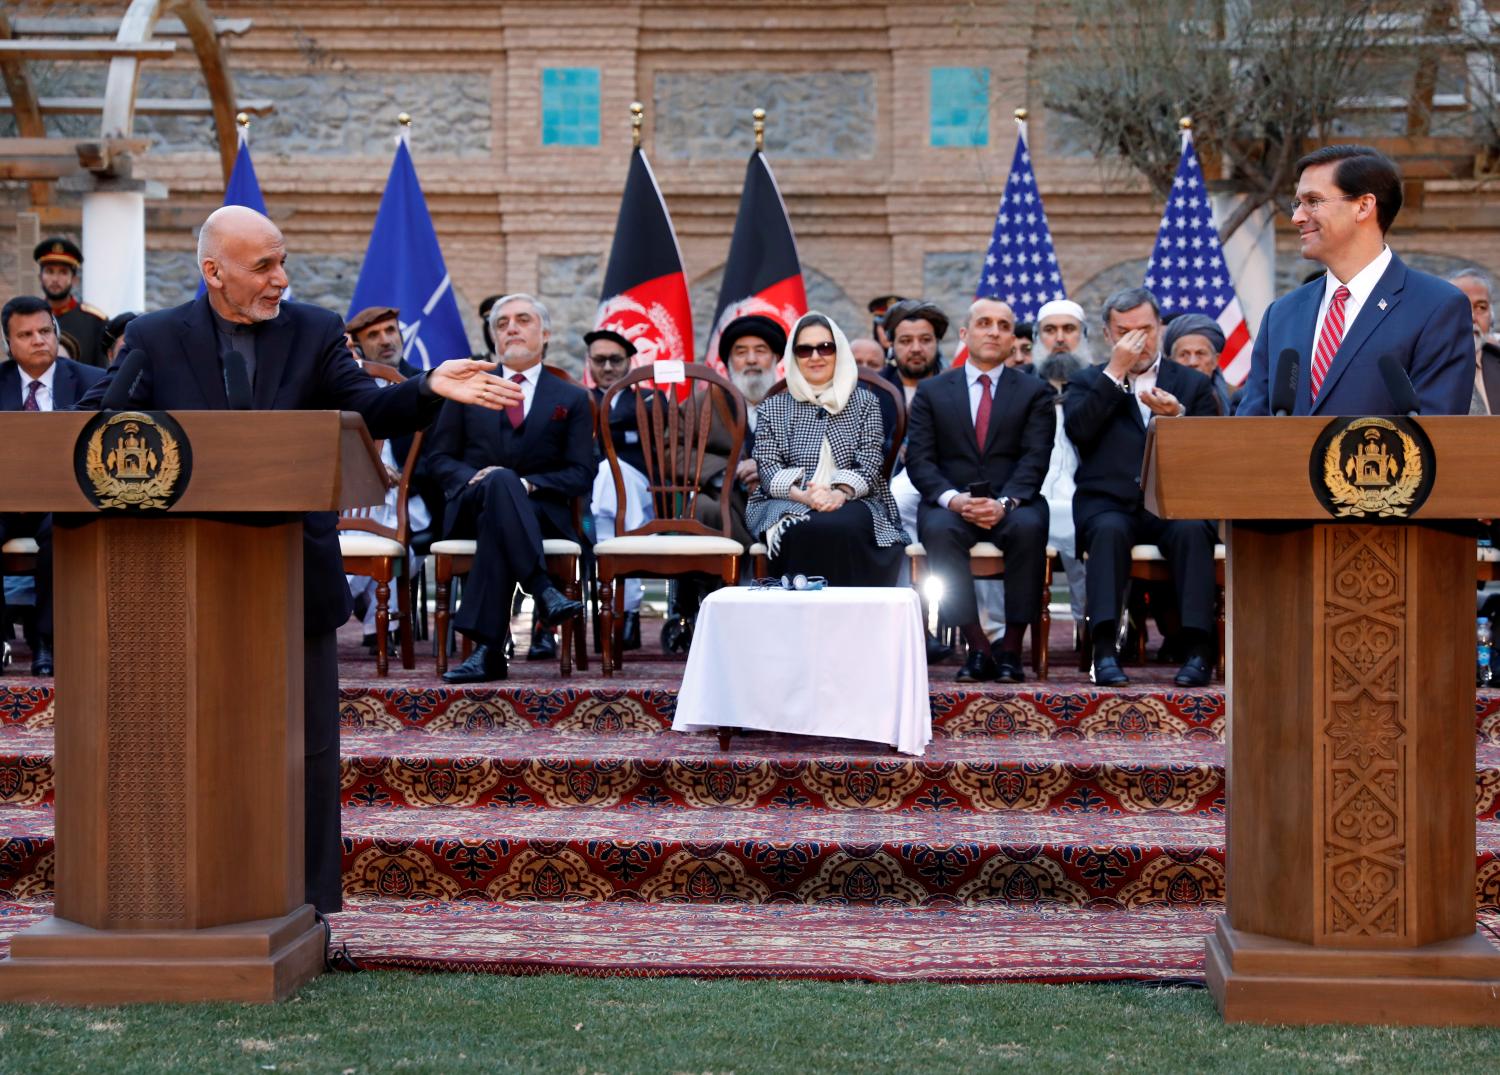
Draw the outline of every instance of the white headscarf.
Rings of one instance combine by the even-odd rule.
[[[783,360],[783,366],[788,391],[794,399],[820,406],[831,414],[839,414],[853,393],[858,381],[858,367],[844,333],[832,319],[816,311],[811,311],[799,318],[788,335]],[[836,359],[833,377],[828,383],[817,389],[810,385],[802,373],[794,352],[795,341],[801,328],[813,317],[820,317],[827,321],[836,347]]]
[[[846,337],[833,320],[814,310],[800,317],[789,334],[783,360],[787,389],[794,399],[821,407],[831,415],[839,414],[853,394],[858,382],[858,368]],[[834,375],[825,385],[815,388],[807,381],[794,354],[794,347],[799,331],[814,316],[826,320],[836,347]],[[819,462],[809,484],[830,485],[835,465],[831,448],[825,434],[819,453]]]

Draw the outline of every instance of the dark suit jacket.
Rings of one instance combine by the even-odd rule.
[[[1139,482],[1146,440],[1146,428],[1135,396],[1121,390],[1100,365],[1078,370],[1070,379],[1063,398],[1064,428],[1079,454],[1073,509],[1075,526],[1081,529],[1089,518],[1106,510],[1133,512],[1144,504]],[[1157,387],[1177,397],[1190,416],[1219,416],[1210,378],[1165,358],[1158,365]]]
[[[85,393],[87,389],[105,376],[105,370],[60,357],[56,361],[56,370],[52,387],[54,411],[73,409]],[[20,411],[24,401],[23,375],[14,359],[0,363],[0,411]]]
[[[988,479],[997,498],[1010,497],[1023,503],[1038,497],[1053,448],[1056,418],[1052,386],[1033,376],[1002,367],[995,388],[985,448],[981,454],[969,408],[969,390],[963,366],[922,381],[913,397],[908,420],[906,470],[921,496],[918,519],[929,510],[938,510],[937,498],[950,488],[965,493],[971,483]]]
[[[608,420],[610,435],[618,458],[644,473],[646,468],[643,451],[639,436],[636,389],[632,388],[622,391],[616,395]],[[590,389],[596,409],[603,406],[604,391],[597,388]],[[596,465],[607,458],[601,442],[595,446],[595,459]]]
[[[1481,348],[1479,361],[1486,393],[1490,404],[1492,414],[1500,412],[1500,347],[1486,341]]]
[[[539,376],[530,410],[520,430],[513,430],[505,413],[462,404],[445,405],[423,450],[427,465],[447,495],[442,533],[450,534],[459,514],[458,500],[475,472],[492,465],[506,467],[535,486],[530,502],[558,534],[581,542],[573,523],[573,498],[589,495],[596,470],[587,390],[544,372]],[[439,506],[429,505],[436,518]]]
[[[355,363],[345,344],[341,319],[326,310],[294,302],[283,302],[278,317],[262,324],[257,334],[253,408],[259,410],[349,410],[361,413],[375,439],[387,439],[420,427],[430,420],[441,400],[426,390],[423,378],[381,388]],[[181,306],[140,316],[128,325],[122,357],[139,348],[148,357],[130,400],[132,406],[163,410],[228,410],[215,327],[206,295]],[[347,620],[352,608],[338,543],[336,512],[315,512],[304,517],[304,629],[309,635],[331,631]],[[117,362],[83,397],[79,409],[97,409],[120,366]]]
[[[1423,414],[1468,414],[1473,388],[1474,347],[1471,311],[1467,298],[1452,284],[1408,267],[1393,253],[1389,265],[1344,336],[1315,402],[1311,399],[1311,366],[1317,317],[1326,285],[1322,276],[1272,303],[1263,319],[1252,353],[1252,365],[1236,413],[1242,415],[1270,414],[1270,384],[1275,362],[1284,349],[1295,349],[1300,359],[1295,415],[1385,415],[1395,413],[1395,405],[1386,390],[1377,363],[1382,354],[1393,354],[1411,377]]]

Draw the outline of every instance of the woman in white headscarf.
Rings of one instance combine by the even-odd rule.
[[[771,394],[758,406],[754,455],[761,481],[745,508],[748,529],[766,542],[775,574],[825,575],[831,585],[895,585],[908,539],[883,474],[883,427],[880,404],[872,392],[858,385],[857,365],[844,334],[828,317],[815,312],[804,315],[794,326],[783,358],[787,391]]]

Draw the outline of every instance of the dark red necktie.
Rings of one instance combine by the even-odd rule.
[[[38,390],[42,387],[42,383],[38,380],[32,380],[29,384],[28,392],[24,401],[22,409],[26,411],[39,412],[40,408],[37,397]]]
[[[1311,397],[1316,400],[1324,378],[1340,345],[1344,331],[1345,303],[1350,294],[1349,288],[1341,285],[1333,294],[1316,347],[1311,372]]]
[[[524,399],[514,405],[506,407],[505,412],[513,429],[518,430],[525,420]],[[521,373],[516,373],[510,379],[518,385],[523,384],[525,380],[525,375]]]
[[[990,390],[990,380],[988,374],[982,374],[976,379],[981,389],[981,395],[978,405],[975,418],[975,431],[977,443],[980,450],[984,449],[991,415],[992,401]]]

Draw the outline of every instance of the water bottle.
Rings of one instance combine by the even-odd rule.
[[[1477,686],[1488,687],[1492,685],[1493,678],[1492,663],[1492,630],[1490,620],[1485,617],[1479,617],[1477,623]]]

